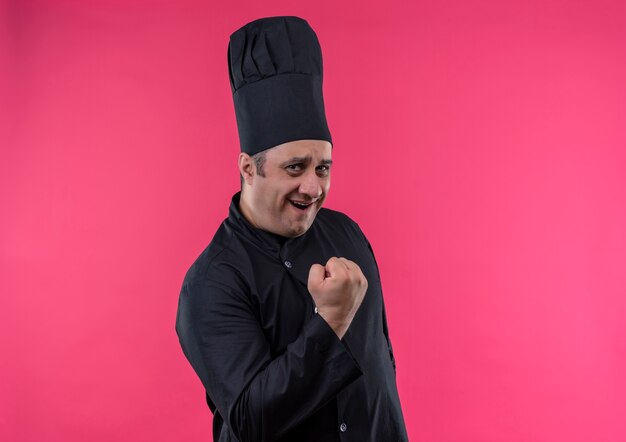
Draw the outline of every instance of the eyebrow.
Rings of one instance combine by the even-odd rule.
[[[307,164],[311,162],[312,158],[311,156],[306,156],[302,157],[293,157],[286,161],[282,163],[281,163],[280,167],[285,167],[291,164],[301,163],[305,163]],[[320,161],[320,165],[330,165],[332,164],[332,160],[328,159],[324,159]]]

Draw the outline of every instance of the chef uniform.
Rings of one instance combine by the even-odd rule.
[[[389,338],[378,269],[371,246],[357,224],[341,212],[321,208],[309,229],[299,237],[287,238],[253,227],[239,210],[239,192],[232,199],[228,215],[215,234],[211,242],[190,267],[182,285],[175,327],[184,353],[204,385],[207,403],[213,414],[213,437],[216,442],[313,441],[395,442],[408,440],[396,385],[394,356]],[[322,66],[321,51],[316,35],[305,20],[295,17],[271,17],[252,21],[231,35],[228,54],[231,81],[242,151],[251,155],[285,142],[302,139],[317,139],[332,142],[325,118],[322,94]],[[307,289],[308,272],[312,264],[324,264],[333,256],[345,257],[359,265],[368,282],[367,292],[347,332],[341,340],[319,314]]]

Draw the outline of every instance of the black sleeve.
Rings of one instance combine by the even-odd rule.
[[[392,346],[389,336],[387,321],[386,316],[386,311],[384,301],[384,297],[382,300],[382,316],[383,332],[386,339],[389,351],[390,358],[395,372],[396,372],[396,364]],[[380,274],[377,262],[374,254],[373,249],[370,243],[358,225],[356,225],[358,230],[367,244],[369,250],[376,265],[379,280],[380,282]],[[382,294],[382,280],[381,282],[381,296]]]
[[[386,339],[389,351],[390,358],[394,369],[394,372],[396,372],[396,364],[392,346],[391,341],[389,337],[388,328],[384,303],[383,301],[382,315],[383,325],[383,332]]]
[[[277,439],[311,415],[362,374],[358,365],[334,332],[321,316],[315,314],[305,326],[298,338],[289,345],[283,354],[272,358],[269,346],[249,298],[237,288],[229,287],[215,281],[196,281],[183,284],[180,296],[176,324],[176,328],[183,351],[201,380],[209,396],[230,429],[241,442],[252,441],[259,442]]]

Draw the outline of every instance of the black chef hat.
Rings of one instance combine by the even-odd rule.
[[[332,142],[325,115],[322,91],[323,70],[321,49],[316,34],[305,20],[294,16],[260,18],[251,22],[231,34],[228,49],[228,59],[230,79],[241,147],[241,151],[251,155],[285,142],[303,139],[317,139]]]

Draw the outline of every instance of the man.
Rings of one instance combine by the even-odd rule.
[[[232,199],[228,218],[223,222],[210,243],[187,272],[181,289],[176,328],[184,352],[205,387],[207,403],[214,414],[213,435],[215,441],[407,441],[407,437],[395,381],[395,364],[389,339],[378,271],[371,247],[356,223],[343,214],[322,207],[330,186],[332,142],[325,118],[322,91],[322,57],[317,37],[306,21],[296,17],[274,17],[254,20],[231,35],[228,54],[230,75],[241,146],[239,160],[242,188]]]

